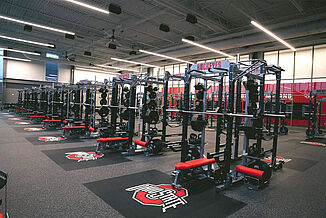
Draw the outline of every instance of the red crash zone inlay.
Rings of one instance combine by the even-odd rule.
[[[25,131],[43,131],[46,129],[42,128],[24,128]]]
[[[15,124],[20,125],[28,125],[33,123],[30,122],[15,122]]]
[[[68,152],[70,153],[66,153],[66,157],[69,159],[73,160],[77,160],[79,162],[93,160],[98,160],[96,159],[100,158],[104,156],[104,154],[97,154],[94,152]]]
[[[47,136],[43,137],[39,137],[39,140],[42,141],[48,142],[59,141],[66,140],[62,137],[56,137],[50,136]]]
[[[155,185],[151,184],[144,184],[136,186],[127,188],[126,191],[134,191],[132,198],[139,203],[143,205],[153,206],[157,206],[162,207],[163,214],[167,209],[172,208],[176,208],[179,204],[184,205],[188,203],[185,199],[188,195],[187,189],[181,188],[179,191],[171,186],[172,185],[166,184]]]

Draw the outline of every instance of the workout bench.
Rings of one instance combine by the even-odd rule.
[[[187,173],[187,171],[189,171],[195,168],[204,166],[208,166],[208,173],[211,169],[211,164],[215,163],[217,161],[213,158],[209,159],[205,158],[199,158],[201,159],[196,159],[184,162],[180,162],[175,165],[174,180],[172,187],[179,189],[181,188],[181,185],[178,184],[180,173]]]
[[[129,137],[111,137],[107,138],[101,138],[97,139],[97,144],[96,153],[100,153],[101,148],[106,149],[108,149],[107,145],[116,145],[113,147],[119,147],[121,150],[122,145],[128,141],[129,139]]]

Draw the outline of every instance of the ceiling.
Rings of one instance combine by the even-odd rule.
[[[193,36],[196,41],[231,54],[247,54],[251,52],[281,49],[286,48],[250,24],[250,20],[256,20],[296,47],[326,43],[326,5],[324,0],[184,0],[83,0],[83,2],[105,9],[111,4],[121,6],[122,14],[104,14],[61,0],[0,0],[0,15],[6,16],[69,31],[76,33],[75,39],[67,39],[63,34],[35,28],[30,32],[24,31],[24,25],[0,19],[0,34],[8,36],[55,44],[55,49],[41,47],[0,39],[0,45],[2,46],[31,51],[50,52],[59,54],[63,61],[75,65],[104,64],[111,64],[115,66],[133,67],[133,65],[110,60],[111,57],[123,58],[162,66],[176,62],[138,52],[138,48],[192,61],[220,57],[214,53],[183,43],[181,39],[188,36]],[[197,17],[197,24],[192,24],[185,20],[188,13]],[[169,25],[170,31],[166,33],[158,29],[161,24]],[[108,48],[109,41],[118,46],[116,50]],[[91,51],[91,56],[84,55],[84,51]],[[137,51],[136,55],[130,55],[130,51]],[[114,39],[111,37],[114,30]]]

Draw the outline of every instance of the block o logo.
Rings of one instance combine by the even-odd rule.
[[[78,162],[93,160],[98,160],[96,159],[100,158],[104,156],[104,154],[98,154],[94,152],[70,152],[65,154],[68,156],[65,156],[69,159],[74,160],[78,160]]]
[[[184,199],[188,196],[188,192],[187,189],[181,188],[181,190],[178,190],[172,187],[171,185],[167,184],[154,185],[152,184],[143,184],[133,187],[127,188],[126,191],[134,191],[132,198],[139,203],[143,205],[154,206],[158,206],[162,207],[162,211],[165,212],[170,208],[176,208],[179,204],[184,205],[188,202]]]

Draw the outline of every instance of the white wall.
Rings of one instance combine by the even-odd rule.
[[[82,80],[88,80],[95,81],[95,80],[99,82],[104,82],[104,79],[111,80],[112,80],[113,77],[116,77],[116,75],[111,75],[107,73],[89,72],[91,71],[78,70],[76,69],[74,73],[74,83],[76,83]]]
[[[45,62],[36,61],[34,60],[31,62],[27,62],[11,60],[6,60],[7,64],[5,72],[6,72],[5,78],[16,79],[28,80],[41,81],[45,81],[45,70],[46,72]],[[65,83],[69,83],[70,79],[70,76],[71,66],[66,65],[62,64],[59,63],[59,69],[58,82]]]

